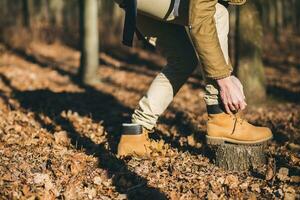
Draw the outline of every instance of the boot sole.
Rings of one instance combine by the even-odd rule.
[[[268,137],[270,138],[261,139],[263,140],[251,141],[243,141],[227,138],[220,137],[206,136],[206,140],[207,144],[212,145],[219,145],[228,143],[232,144],[249,145],[258,145],[266,143],[274,137],[272,136]]]

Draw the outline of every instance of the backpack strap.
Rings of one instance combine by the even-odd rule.
[[[125,11],[125,19],[123,33],[123,40],[122,42],[124,45],[132,47],[134,35],[136,28],[137,7],[137,0],[124,0],[121,5],[122,9],[123,7]]]
[[[170,6],[163,20],[167,20],[173,11],[174,9],[175,4],[175,0],[171,0]]]

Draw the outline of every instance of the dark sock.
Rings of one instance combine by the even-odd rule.
[[[138,135],[143,133],[143,127],[141,125],[132,123],[126,123],[122,124],[122,130],[123,134],[128,135]]]
[[[207,113],[210,114],[219,114],[224,112],[224,110],[223,106],[222,106],[218,104],[216,105],[207,105]]]

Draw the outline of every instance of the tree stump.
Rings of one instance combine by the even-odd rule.
[[[211,148],[215,154],[215,161],[216,165],[226,170],[235,171],[246,171],[252,168],[257,168],[262,166],[267,163],[266,162],[265,150],[266,144],[254,145],[242,145],[226,143],[222,144],[210,146]]]

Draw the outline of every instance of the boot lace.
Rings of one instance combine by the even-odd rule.
[[[234,125],[232,133],[233,135],[235,131],[238,124],[241,125],[242,125],[244,121],[245,120],[241,118],[237,112],[236,115],[235,113],[233,117],[234,123]]]

